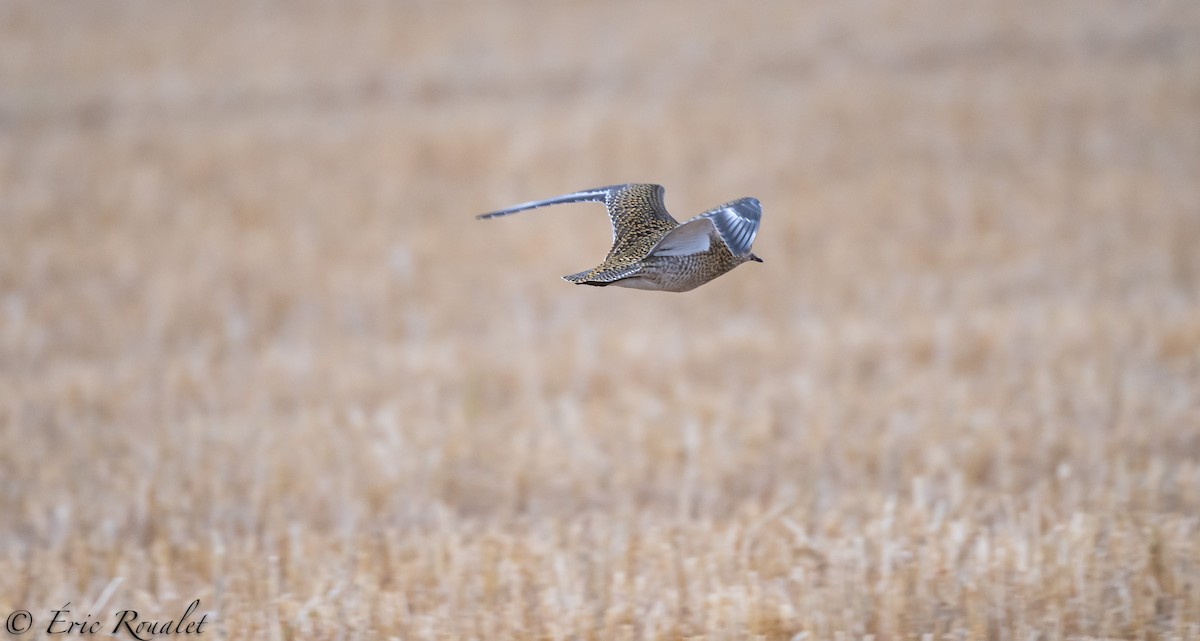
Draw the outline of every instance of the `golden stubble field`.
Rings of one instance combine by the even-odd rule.
[[[211,622],[202,637],[236,639],[1200,639],[1200,3],[1062,2],[632,3],[3,2],[0,6],[0,616],[28,609],[39,639],[57,608],[109,622],[118,609],[167,620],[196,598]],[[760,197],[766,213],[755,251],[764,258],[687,295],[570,286],[557,277],[594,265],[608,247],[607,223],[598,205],[579,205],[479,223],[473,214],[532,198],[623,181],[662,182],[677,218],[745,194]]]

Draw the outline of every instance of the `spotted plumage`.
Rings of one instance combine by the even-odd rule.
[[[603,262],[594,268],[562,277],[569,282],[598,286],[614,285],[642,289],[681,292],[693,289],[748,261],[763,262],[750,251],[761,219],[761,205],[755,198],[741,198],[707,211],[681,224],[668,214],[663,203],[664,189],[658,184],[624,184],[582,191],[537,201],[531,201],[477,217],[483,219],[503,216],[544,206],[580,202],[603,202],[608,210],[613,233],[613,245]]]

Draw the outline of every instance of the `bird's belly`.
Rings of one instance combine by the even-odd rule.
[[[648,258],[643,268],[637,276],[620,280],[613,283],[620,286],[641,289],[675,292],[686,292],[698,287],[729,271],[737,264],[725,259],[715,252],[704,252],[685,256],[657,257]]]
[[[673,291],[652,279],[645,277],[637,276],[621,279],[613,282],[612,285],[616,286],[636,289],[662,291]]]

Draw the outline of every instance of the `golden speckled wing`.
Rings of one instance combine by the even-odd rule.
[[[645,257],[664,235],[677,226],[678,222],[667,212],[663,203],[664,188],[655,184],[628,184],[611,187],[605,203],[612,221],[614,241],[606,262],[613,259],[635,261]]]
[[[625,251],[640,246],[642,239],[652,236],[656,239],[679,224],[667,213],[663,201],[664,188],[655,184],[623,184],[585,190],[535,201],[531,201],[477,216],[481,219],[495,218],[546,206],[582,202],[604,202],[609,215],[613,236],[613,251],[624,255]]]

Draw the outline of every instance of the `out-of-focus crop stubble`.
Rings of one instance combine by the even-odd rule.
[[[11,2],[0,3],[0,609],[47,613],[69,599],[83,609],[119,577],[109,604],[167,616],[195,597],[229,638],[577,639],[910,638],[924,633],[995,639],[1200,636],[1200,4],[1168,2],[603,3]],[[571,286],[557,277],[586,267],[606,249],[607,222],[596,204],[556,208],[485,226],[472,215],[523,200],[627,180],[663,183],[678,218],[742,195],[759,196],[766,212],[755,250],[764,259],[684,296]]]

